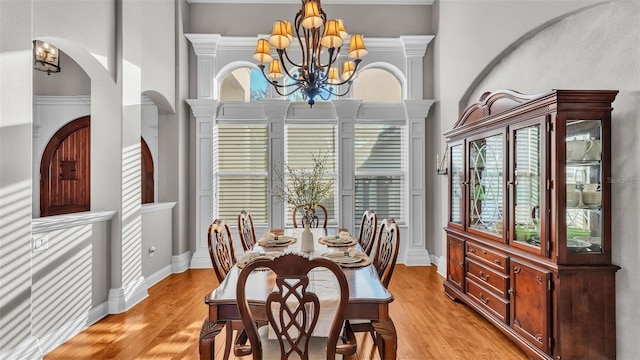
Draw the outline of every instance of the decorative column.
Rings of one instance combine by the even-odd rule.
[[[362,102],[361,100],[333,100],[333,104],[336,112],[338,128],[338,139],[337,150],[340,155],[338,158],[337,170],[340,175],[339,179],[338,202],[336,209],[338,209],[337,219],[338,223],[338,228],[346,228],[352,234],[356,234],[355,221],[355,159],[354,148],[355,126],[355,119]]]
[[[210,257],[208,252],[207,235],[208,228],[213,220],[213,204],[214,200],[213,185],[213,130],[218,102],[214,100],[202,99],[186,99],[187,103],[190,105],[195,121],[195,191],[194,206],[195,232],[196,248],[191,260],[190,268],[209,268],[212,266]]]
[[[430,108],[434,101],[432,100],[405,100],[408,123],[408,161],[409,165],[408,194],[409,203],[408,207],[408,223],[412,225],[408,228],[409,235],[403,237],[403,242],[406,238],[407,247],[406,256],[404,263],[407,265],[425,265],[429,266],[431,263],[429,254],[426,248],[426,231],[425,226],[427,213],[426,212],[426,194],[425,175],[424,171],[425,165],[425,122]],[[424,169],[420,172],[411,169]]]
[[[408,81],[406,99],[423,99],[423,59],[428,45],[434,37],[433,35],[414,35],[410,36],[401,36],[400,39],[403,43],[406,60],[406,69],[405,74]]]
[[[284,130],[284,120],[291,101],[285,100],[277,100],[266,100],[261,102],[267,119],[269,156],[268,163],[268,207],[267,211],[268,215],[268,223],[270,228],[285,228],[286,216],[285,205],[277,201],[273,194],[274,186],[274,168],[281,174],[284,174],[284,151],[285,145]]]

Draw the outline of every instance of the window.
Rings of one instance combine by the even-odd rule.
[[[267,125],[218,125],[214,131],[214,143],[218,144],[217,149],[214,149],[214,172],[216,172],[214,188],[217,194],[214,198],[214,212],[217,216],[230,222],[236,219],[241,210],[250,211],[255,223],[267,224]]]
[[[352,89],[354,99],[359,99],[368,101],[385,102],[398,102],[402,101],[402,90],[401,85],[397,78],[390,72],[384,69],[378,68],[370,68],[359,72],[357,79],[353,82]]]
[[[354,141],[355,147],[355,223],[359,224],[362,214],[365,210],[372,209],[376,211],[379,219],[393,218],[398,222],[404,221],[402,206],[404,195],[406,152],[403,145],[406,137],[404,127],[396,125],[368,125],[356,124]]]
[[[334,180],[334,190],[323,205],[327,208],[329,223],[335,223],[336,216],[335,197],[337,184],[336,175],[336,126],[331,124],[325,125],[316,124],[314,125],[291,124],[286,127],[286,162],[293,170],[311,170],[313,167],[313,162],[312,155],[328,155],[326,167],[327,171],[326,178]],[[292,223],[292,207],[288,206],[287,209],[286,223]]]
[[[258,101],[268,98],[269,94],[268,84],[260,70],[247,67],[241,67],[233,70],[227,74],[222,82],[220,89],[220,101]]]

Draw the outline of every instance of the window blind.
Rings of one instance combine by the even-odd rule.
[[[267,224],[267,168],[268,164],[267,143],[267,125],[218,125],[214,132],[214,143],[218,145],[214,150],[214,169],[217,169],[214,184],[216,191],[214,210],[217,216],[230,222],[236,219],[242,209],[251,212],[254,223]]]
[[[359,225],[363,212],[367,210],[375,210],[379,219],[393,218],[398,222],[404,221],[401,205],[405,190],[405,173],[406,153],[404,145],[406,137],[402,126],[392,125],[372,125],[356,124],[354,141],[355,149],[355,223]]]
[[[314,164],[312,156],[323,157],[326,153],[327,159],[325,171],[327,180],[333,180],[333,190],[323,204],[327,209],[329,222],[335,222],[336,217],[335,198],[337,184],[336,177],[336,129],[335,125],[317,124],[311,125],[291,124],[286,126],[286,163],[294,170],[303,170],[312,171]],[[292,223],[292,207],[287,205],[287,210],[286,223]]]

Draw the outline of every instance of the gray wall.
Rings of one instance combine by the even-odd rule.
[[[508,88],[527,93],[537,93],[551,89],[615,89],[620,91],[613,104],[612,123],[612,243],[612,261],[623,268],[616,274],[617,300],[617,359],[637,359],[637,340],[640,334],[637,324],[640,314],[637,300],[640,296],[640,265],[639,261],[640,247],[636,234],[640,233],[638,218],[640,211],[640,169],[637,162],[640,157],[640,127],[638,123],[640,114],[640,3],[633,1],[611,3],[592,8],[568,17],[538,33],[502,59],[473,90],[469,100],[474,103],[484,91]]]

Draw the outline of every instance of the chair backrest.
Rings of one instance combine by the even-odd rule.
[[[281,354],[281,359],[288,359],[293,354],[293,358],[308,359],[309,341],[317,323],[320,312],[320,302],[318,296],[311,291],[309,274],[312,269],[325,268],[331,272],[339,284],[340,298],[329,333],[326,347],[327,359],[334,359],[340,333],[345,320],[349,296],[348,284],[344,273],[337,264],[328,259],[319,257],[310,259],[301,255],[290,253],[270,259],[266,258],[258,259],[245,266],[240,273],[236,290],[238,308],[252,349],[253,359],[263,359],[262,344],[252,310],[266,312],[267,318],[277,337]],[[274,290],[268,296],[264,305],[249,304],[246,294],[246,281],[252,271],[257,268],[270,268],[275,274]],[[269,354],[269,359],[273,359],[273,354]]]
[[[375,242],[375,238],[377,230],[377,214],[371,210],[366,210],[363,214],[359,231],[358,241],[364,251],[368,255],[370,255],[373,248]]]
[[[383,285],[388,287],[395,265],[396,260],[398,255],[400,239],[400,235],[398,226],[394,219],[391,218],[382,220],[379,229],[378,239],[375,253],[372,262],[376,269]]]
[[[236,262],[234,247],[229,226],[226,222],[216,218],[209,228],[208,235],[208,248],[214,270],[219,282],[222,282],[230,270]]]
[[[314,228],[318,228],[320,224],[320,220],[318,216],[320,212],[323,217],[323,224],[322,228],[327,228],[328,217],[328,213],[326,207],[320,204],[318,204],[313,218],[310,222],[310,227]],[[301,209],[305,206],[300,205],[295,207],[293,211],[293,227],[298,229],[298,224],[302,227],[304,227],[304,223],[307,221],[304,217],[304,211]],[[300,216],[300,221],[298,222],[297,217]]]
[[[244,210],[242,210],[238,216],[238,229],[242,246],[244,251],[247,251],[253,248],[257,240],[255,234],[255,230],[252,218],[251,213]]]

